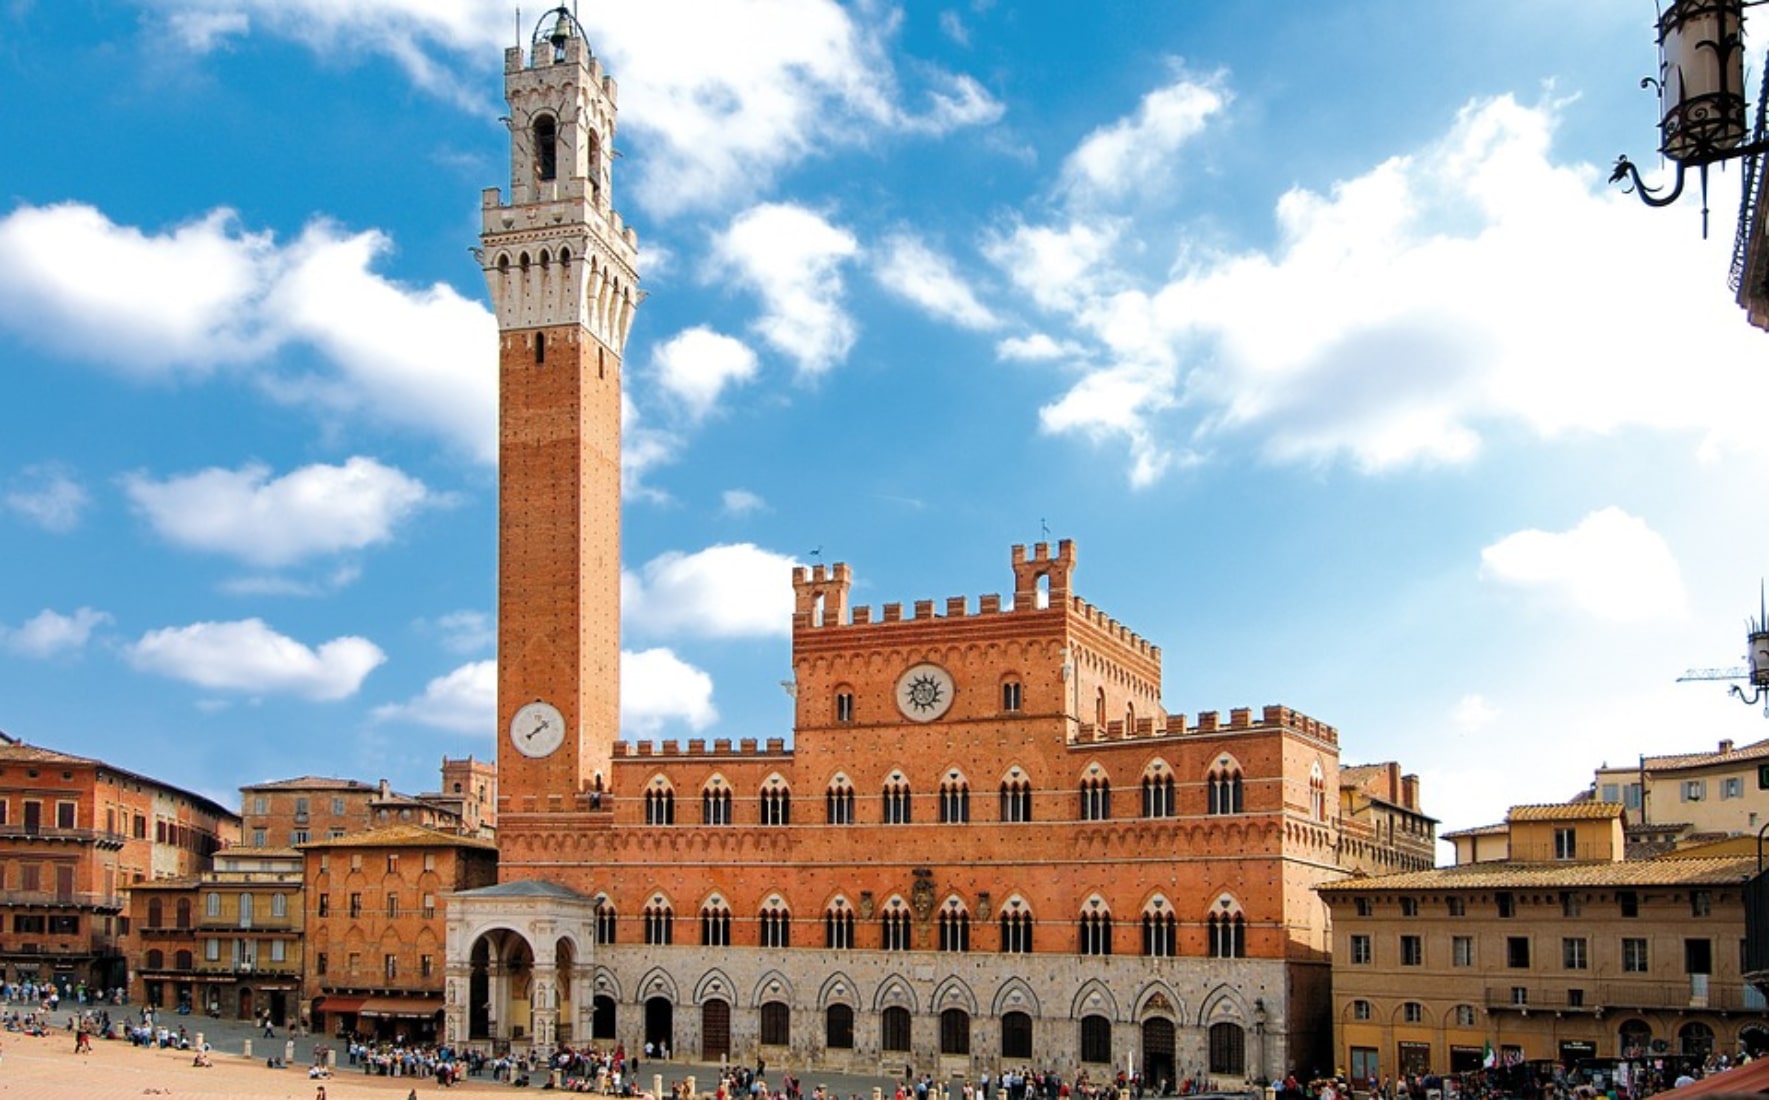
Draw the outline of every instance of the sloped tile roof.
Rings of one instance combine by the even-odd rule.
[[[1622,816],[1624,809],[1620,803],[1592,801],[1566,804],[1540,804],[1520,805],[1511,807],[1507,815],[1507,822],[1575,820],[1607,820]]]
[[[335,848],[434,847],[460,847],[496,851],[495,843],[470,836],[443,831],[412,824],[401,824],[339,837],[311,841],[298,847],[304,850]]]
[[[1390,875],[1343,879],[1315,887],[1322,894],[1404,890],[1541,889],[1572,887],[1617,887],[1737,885],[1753,877],[1757,871],[1755,856],[1669,859],[1652,859],[1606,862],[1524,862],[1494,861]]]
[[[1761,759],[1769,759],[1769,738],[1735,748],[1729,752],[1718,751],[1645,757],[1642,766],[1648,770],[1671,770]]]

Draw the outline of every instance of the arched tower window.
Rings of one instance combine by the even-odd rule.
[[[1314,820],[1323,822],[1327,820],[1326,793],[1323,773],[1318,761],[1311,765],[1309,784],[1310,815]]]
[[[1082,778],[1079,790],[1081,820],[1093,821],[1110,819],[1111,813],[1109,778],[1098,763],[1089,766]]]
[[[649,945],[667,945],[673,943],[673,909],[661,895],[655,895],[643,911],[645,936],[644,942]]]
[[[674,811],[674,794],[666,778],[659,776],[651,781],[644,794],[645,821],[647,825],[671,825],[675,824]]]
[[[542,114],[535,119],[532,126],[534,155],[534,167],[536,179],[540,181],[551,181],[557,179],[557,123],[552,115]]]
[[[1207,777],[1207,812],[1212,815],[1224,815],[1243,813],[1243,776],[1239,764],[1227,755],[1218,758]]]
[[[1003,780],[1000,787],[1000,819],[1004,822],[1019,823],[1032,821],[1032,785],[1023,771],[1016,767]]]
[[[763,825],[783,826],[791,824],[790,803],[790,790],[779,775],[770,776],[760,794],[760,820]]]
[[[909,783],[902,773],[894,771],[887,779],[883,793],[883,822],[887,824],[907,824],[911,822],[911,792]]]
[[[732,796],[730,787],[721,776],[713,776],[703,790],[703,823],[709,825],[732,825]]]

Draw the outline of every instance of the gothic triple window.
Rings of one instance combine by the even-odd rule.
[[[790,914],[783,902],[777,895],[770,897],[759,915],[759,947],[784,948],[790,946]]]
[[[908,780],[899,772],[894,772],[886,782],[883,793],[883,822],[887,824],[908,824],[911,820],[911,795]]]
[[[731,913],[722,898],[715,896],[708,901],[701,911],[701,943],[706,946],[726,947],[730,945],[731,921]]]
[[[1176,816],[1176,788],[1173,774],[1162,761],[1155,761],[1146,769],[1141,781],[1143,816],[1149,818],[1162,818]]]
[[[969,914],[955,897],[948,900],[939,913],[938,920],[939,943],[938,951],[951,953],[962,953],[970,951],[970,921]]]
[[[1033,953],[1033,916],[1021,898],[1011,898],[1005,905],[1000,918],[1001,953]]]
[[[646,907],[643,913],[644,923],[644,942],[648,945],[667,945],[673,943],[673,911],[669,904],[660,897],[656,897]]]
[[[600,944],[612,944],[616,942],[616,933],[617,925],[615,908],[605,899],[600,899],[595,908],[595,941]]]
[[[832,779],[826,793],[826,824],[843,825],[853,824],[855,820],[854,814],[855,800],[853,788],[845,776],[839,775]]]
[[[703,823],[707,825],[732,825],[732,791],[722,777],[714,776],[703,790]]]
[[[1080,791],[1080,819],[1090,821],[1107,820],[1111,817],[1110,785],[1109,780],[1096,766],[1081,780]]]
[[[1241,769],[1225,756],[1209,774],[1207,779],[1208,813],[1212,815],[1224,815],[1243,813],[1243,782]]]
[[[770,776],[760,795],[760,824],[770,826],[784,826],[790,824],[790,790],[779,775]]]
[[[952,771],[942,781],[939,793],[940,819],[941,823],[967,823],[970,819],[970,795],[968,784],[960,773]]]
[[[832,949],[848,950],[854,948],[854,933],[855,915],[844,899],[837,897],[825,914],[825,947]]]
[[[1028,777],[1018,768],[1014,768],[1002,782],[1000,790],[1000,818],[1003,822],[1016,823],[1032,821],[1032,786]]]
[[[1089,900],[1079,919],[1079,935],[1078,952],[1083,955],[1103,956],[1112,954],[1112,922],[1110,911],[1099,897],[1095,896]]]
[[[881,949],[888,952],[899,952],[911,950],[911,938],[912,920],[910,911],[900,898],[893,898],[886,906],[881,919]]]
[[[1241,958],[1246,956],[1245,933],[1245,920],[1239,904],[1231,897],[1223,895],[1213,907],[1207,918],[1209,956],[1215,958]]]
[[[1143,955],[1153,957],[1172,957],[1176,955],[1177,931],[1177,918],[1171,906],[1163,898],[1157,897],[1145,908],[1142,918]]]
[[[644,794],[644,804],[645,824],[654,826],[671,825],[675,823],[673,791],[662,777],[655,778]]]

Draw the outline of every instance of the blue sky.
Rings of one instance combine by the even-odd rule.
[[[1339,727],[1345,762],[1402,761],[1446,830],[1497,821],[1509,804],[1570,797],[1600,764],[1769,735],[1764,717],[1710,684],[1675,684],[1685,667],[1736,664],[1769,555],[1766,335],[1750,328],[1725,287],[1738,173],[1716,177],[1713,236],[1702,240],[1696,202],[1653,212],[1603,182],[1617,153],[1655,166],[1652,5],[1584,0],[1287,4],[637,0],[586,4],[579,14],[622,92],[614,202],[639,233],[645,300],[627,350],[623,727],[637,738],[787,736],[789,566],[847,560],[862,605],[1010,591],[1009,546],[1044,536],[1077,540],[1079,593],[1163,647],[1169,712],[1284,703]],[[322,772],[430,790],[442,755],[494,756],[495,329],[473,256],[481,188],[508,184],[500,59],[520,33],[512,6],[468,0],[0,0],[0,363],[0,730],[236,801],[238,784]]]

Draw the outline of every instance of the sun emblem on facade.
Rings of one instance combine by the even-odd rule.
[[[922,663],[909,668],[899,678],[896,689],[896,698],[899,709],[904,716],[916,722],[929,722],[943,716],[953,703],[954,685],[951,675],[937,665]]]

